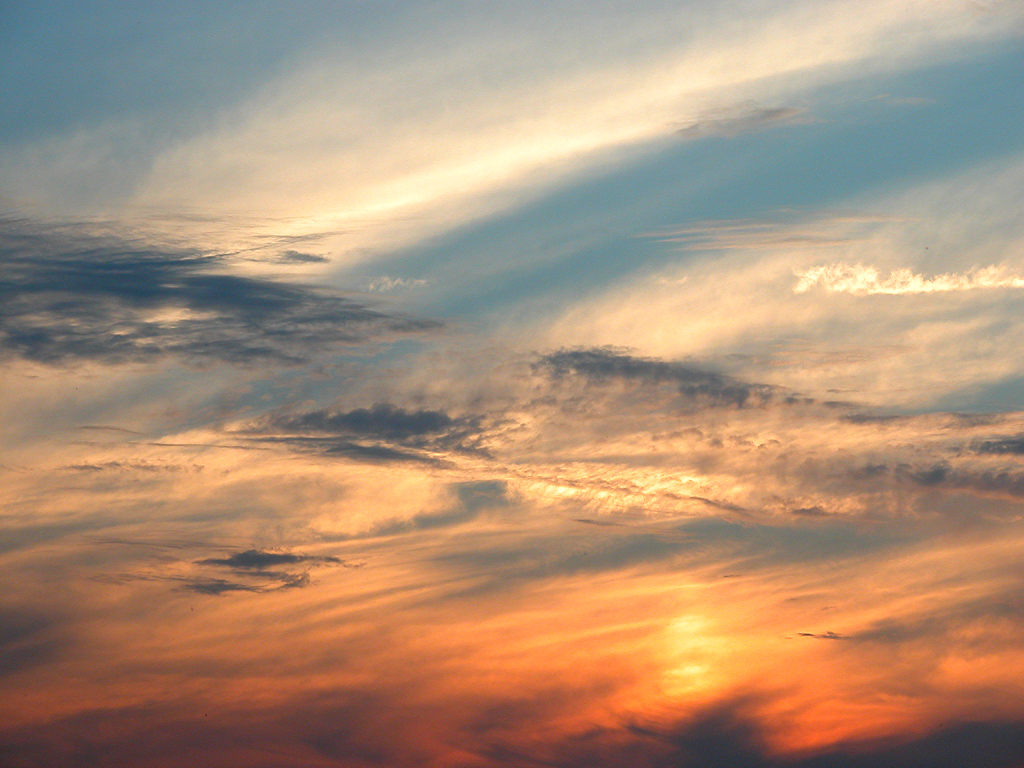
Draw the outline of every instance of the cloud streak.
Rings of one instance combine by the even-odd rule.
[[[443,411],[426,409],[408,410],[389,403],[378,403],[371,407],[348,410],[320,410],[297,413],[281,413],[268,416],[244,426],[237,432],[250,442],[283,445],[297,450],[372,462],[409,461],[430,464],[443,463],[442,455],[449,453],[486,454],[479,443],[481,418],[468,416],[454,417]]]
[[[225,558],[209,558],[197,561],[199,564],[220,566],[247,571],[255,571],[260,572],[274,566],[303,564],[316,565],[339,565],[345,563],[338,558],[329,556],[317,556],[263,551],[251,549],[235,553]]]
[[[711,136],[730,137],[743,133],[765,129],[771,127],[792,124],[807,121],[806,109],[793,107],[772,107],[740,106],[707,113],[677,129],[676,134],[687,139],[693,139]]]
[[[229,273],[224,258],[192,252],[140,247],[104,238],[32,231],[16,222],[8,222],[0,241],[0,351],[37,362],[55,364],[89,361],[111,364],[150,362],[171,356],[194,362],[206,360],[246,365],[261,362],[290,365],[302,364],[325,349],[363,344],[437,329],[440,323],[383,312],[326,289]]]
[[[1024,277],[1015,275],[1003,267],[995,266],[974,269],[965,273],[949,273],[928,278],[905,268],[894,270],[884,276],[878,268],[861,264],[847,264],[837,263],[813,267],[795,272],[798,281],[792,290],[796,293],[805,293],[818,286],[830,293],[847,293],[859,296],[874,295],[906,295],[970,291],[984,289],[1024,288]]]
[[[556,377],[576,374],[598,382],[617,379],[640,384],[654,384],[669,383],[677,385],[679,393],[695,402],[715,406],[731,406],[738,407],[764,405],[783,394],[778,388],[765,385],[742,382],[727,376],[683,363],[636,357],[615,347],[564,349],[543,355],[538,363]]]

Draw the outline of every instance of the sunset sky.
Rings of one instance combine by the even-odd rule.
[[[0,5],[0,684],[0,765],[12,768],[535,768],[1024,768],[1024,6],[1019,0],[362,0],[251,2],[17,0]]]

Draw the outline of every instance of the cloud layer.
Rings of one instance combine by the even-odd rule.
[[[929,278],[914,273],[908,269],[897,269],[884,278],[878,268],[862,265],[833,264],[815,267],[796,273],[798,280],[793,289],[795,293],[804,293],[818,286],[829,292],[843,292],[855,295],[891,295],[920,294],[1003,288],[1024,288],[1024,278],[1010,274],[1003,268],[994,266],[977,269],[964,274],[945,274]]]
[[[171,356],[197,361],[209,359],[241,364],[264,362],[293,365],[307,361],[312,353],[334,346],[359,344],[438,328],[437,322],[387,314],[325,289],[227,272],[221,258],[192,252],[142,249],[107,239],[34,231],[18,222],[8,222],[0,248],[0,303],[0,349],[32,361],[56,364],[87,360],[109,364],[151,362]]]
[[[5,767],[528,768],[836,768],[1024,765],[1024,370],[1019,288],[1024,287],[1024,104],[1019,97],[1024,13],[1014,4],[950,0],[647,0],[581,3],[384,0],[374,3],[125,4],[14,3],[0,32],[0,363],[0,679],[0,761]]]

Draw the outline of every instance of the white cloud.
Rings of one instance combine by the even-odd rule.
[[[793,289],[795,293],[804,293],[819,285],[829,293],[841,292],[856,295],[873,295],[877,294],[894,295],[931,293],[998,288],[1024,288],[1024,278],[1010,273],[1003,267],[996,266],[974,269],[965,273],[948,273],[928,278],[905,268],[893,270],[886,276],[876,267],[859,264],[834,263],[795,271],[798,281]]]
[[[429,281],[425,279],[417,279],[387,276],[383,275],[370,281],[366,286],[366,291],[383,293],[390,292],[397,290],[410,289],[428,285]]]

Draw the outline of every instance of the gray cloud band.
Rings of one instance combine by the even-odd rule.
[[[325,289],[226,273],[223,258],[191,252],[139,247],[91,235],[48,232],[21,222],[7,221],[0,236],[0,351],[49,365],[88,360],[108,364],[152,361],[169,355],[192,360],[210,359],[237,364],[268,361],[280,364],[302,364],[326,346],[352,345],[439,328],[439,322],[386,313]]]

